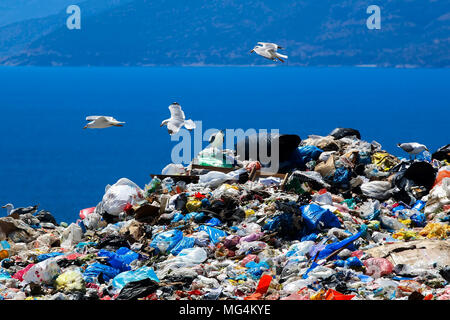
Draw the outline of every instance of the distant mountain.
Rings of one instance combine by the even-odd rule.
[[[70,4],[76,4],[81,3],[86,0],[0,0],[0,27],[17,22],[30,19],[43,18],[57,13],[61,11]]]
[[[92,8],[100,0],[90,0],[80,5],[82,12],[82,30],[68,30],[65,25],[66,11],[54,16],[22,22],[0,28],[0,63],[7,65],[94,65],[105,66],[128,65],[266,65],[272,62],[248,53],[258,41],[276,42],[286,48],[289,65],[365,65],[415,67],[448,67],[450,63],[450,1],[424,0],[411,1],[403,0],[385,0],[379,3],[381,10],[381,30],[368,30],[366,26],[367,8],[374,1],[352,0],[293,1],[263,0],[192,0],[188,2],[175,0],[131,0],[108,7]]]

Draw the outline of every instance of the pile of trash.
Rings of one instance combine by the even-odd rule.
[[[309,136],[307,140],[297,142],[283,158],[284,166],[279,172],[289,172],[285,181],[275,175],[251,179],[251,171],[263,167],[256,158],[235,161],[228,172],[187,168],[172,163],[142,188],[124,177],[108,188],[97,207],[81,210],[79,219],[69,225],[57,222],[49,212],[14,214],[0,218],[0,299],[24,300],[161,300],[363,300],[368,299],[399,300],[450,300],[450,172],[449,145],[432,155],[425,152],[418,160],[401,159],[388,153],[378,143],[362,141],[358,130],[337,128],[328,136]],[[224,157],[234,157],[227,151]]]

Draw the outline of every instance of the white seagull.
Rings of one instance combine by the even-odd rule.
[[[86,128],[95,129],[101,129],[110,127],[114,126],[118,127],[122,127],[125,122],[121,122],[112,117],[108,116],[88,116],[85,120],[90,122],[82,129],[88,129]]]
[[[196,127],[195,123],[191,119],[187,120],[185,120],[185,115],[180,105],[176,102],[173,102],[169,107],[170,112],[171,114],[171,118],[165,120],[161,123],[160,127],[166,125],[169,133],[171,135],[176,134],[179,130],[183,125],[186,129],[191,130],[195,129]]]
[[[413,143],[400,143],[396,145],[410,155],[410,158],[412,154],[413,155],[416,157],[417,155],[426,150],[427,152],[428,150],[428,149],[425,145],[415,142],[411,142]]]
[[[259,55],[262,56],[267,59],[274,61],[277,59],[281,61],[281,62],[285,62],[284,61],[283,59],[287,59],[288,57],[277,52],[278,49],[285,49],[280,46],[274,43],[272,43],[258,42],[259,46],[258,45],[253,48],[250,52],[251,53],[255,52]]]
[[[224,135],[223,130],[219,130],[219,131],[211,135],[209,140],[210,146],[210,147],[215,148],[221,149],[223,145],[224,141]]]

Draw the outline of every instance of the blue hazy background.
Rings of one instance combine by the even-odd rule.
[[[273,129],[279,128],[281,133],[299,134],[303,140],[310,134],[326,135],[336,127],[352,127],[360,130],[363,139],[368,141],[377,140],[387,151],[400,156],[404,155],[396,146],[397,142],[414,141],[425,143],[432,152],[449,141],[448,110],[450,98],[449,69],[389,69],[367,68],[235,67],[195,68],[191,67],[145,68],[71,68],[1,67],[0,72],[0,106],[1,114],[0,137],[0,204],[10,202],[17,206],[26,206],[39,203],[41,208],[51,211],[59,221],[72,221],[78,218],[78,210],[98,204],[101,199],[106,185],[115,183],[119,178],[126,177],[143,187],[150,181],[149,173],[160,173],[161,169],[170,162],[171,150],[178,142],[171,140],[165,128],[159,128],[161,121],[169,117],[168,105],[175,100],[181,104],[188,118],[203,121],[203,130],[212,128]],[[83,130],[86,115],[107,114],[127,123],[124,127],[99,130]]]

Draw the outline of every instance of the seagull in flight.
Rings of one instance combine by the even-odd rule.
[[[194,121],[190,119],[185,121],[185,115],[180,105],[176,101],[169,106],[171,117],[165,120],[161,123],[160,127],[166,125],[170,135],[176,134],[180,129],[183,125],[187,130],[192,130],[196,128]]]
[[[426,150],[427,152],[428,150],[428,149],[425,145],[415,142],[411,142],[413,143],[402,143],[397,144],[397,146],[406,152],[411,156],[412,154],[416,158],[417,155]]]
[[[285,49],[280,46],[274,43],[272,43],[258,42],[258,45],[253,48],[250,52],[251,53],[255,52],[259,55],[267,59],[274,61],[278,60],[284,63],[285,61],[282,59],[287,59],[288,57],[277,52],[278,49]]]
[[[125,122],[121,122],[112,117],[108,116],[88,116],[85,120],[90,122],[82,129],[88,129],[86,128],[93,129],[101,129],[110,127],[114,126],[118,127],[122,127]]]

